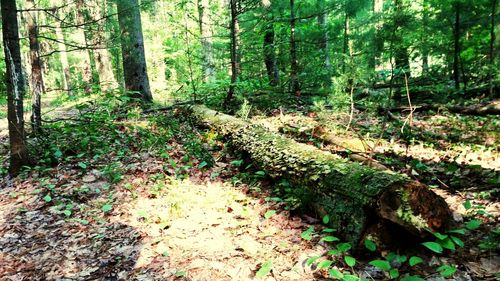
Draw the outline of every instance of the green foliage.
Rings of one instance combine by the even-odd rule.
[[[271,260],[268,260],[262,264],[260,268],[256,273],[256,277],[258,278],[262,278],[269,274],[272,269],[273,265]]]

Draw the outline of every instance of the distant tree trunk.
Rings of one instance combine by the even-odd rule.
[[[346,73],[346,65],[347,57],[350,55],[349,50],[349,34],[350,30],[349,25],[349,15],[346,7],[345,11],[344,20],[344,26],[343,45],[343,54],[344,56],[342,60],[342,73]]]
[[[110,17],[105,26],[107,31],[110,35],[110,48],[109,50],[111,58],[111,67],[113,71],[114,76],[117,83],[120,88],[124,88],[123,67],[122,57],[121,52],[121,46],[117,44],[120,40],[120,29],[118,21],[116,17]],[[113,4],[113,1],[106,1],[106,14],[111,15],[117,15],[117,10],[116,5]]]
[[[95,38],[93,43],[98,47],[94,52],[95,60],[97,68],[99,74],[99,78],[100,86],[101,90],[106,91],[111,89],[115,89],[117,85],[117,78],[113,70],[112,55],[109,47],[111,39],[108,37],[109,33],[107,29],[107,25],[109,25],[109,19],[105,20],[104,24],[96,24],[96,31]],[[91,14],[90,20],[94,20],[97,18],[102,18],[107,16],[107,8],[99,4],[99,1],[95,1],[96,7],[97,7],[94,15]],[[108,2],[107,0],[103,2]]]
[[[125,90],[129,92],[132,97],[138,98],[145,102],[151,102],[153,99],[150,89],[145,54],[140,11],[138,0],[116,0],[117,6],[118,16],[121,33],[121,41],[125,86]]]
[[[319,48],[323,56],[323,66],[325,69],[325,76],[324,78],[326,87],[331,87],[331,63],[330,58],[329,37],[328,26],[327,22],[328,12],[325,11],[325,5],[324,0],[318,0],[317,4],[319,12],[318,19],[317,17],[319,27],[321,31],[321,36],[319,46]]]
[[[99,74],[96,68],[95,62],[93,58],[94,56],[93,50],[90,46],[92,41],[91,34],[87,30],[85,26],[85,22],[88,21],[88,11],[83,0],[78,0],[76,3],[77,12],[76,17],[77,24],[83,28],[83,37],[85,42],[86,50],[83,51],[84,58],[83,61],[83,69],[82,76],[84,85],[84,89],[85,93],[90,93],[92,84],[99,85]]]
[[[495,62],[495,43],[496,39],[495,28],[495,23],[496,11],[498,2],[497,0],[493,0],[492,3],[491,10],[491,14],[490,37],[489,56],[490,64],[490,68],[488,76],[489,84],[489,95],[494,98],[494,77],[498,70],[497,70]]]
[[[224,102],[224,106],[227,107],[233,98],[235,91],[236,84],[240,70],[240,61],[238,51],[238,47],[239,27],[237,5],[237,0],[230,0],[229,5],[230,3],[230,9],[231,21],[230,25],[231,41],[231,83],[229,87],[228,93]]]
[[[377,18],[376,22],[374,26],[372,41],[373,50],[373,54],[369,62],[369,67],[375,71],[378,67],[380,63],[380,57],[383,51],[384,46],[384,42],[381,35],[380,36],[383,23],[378,19],[379,15],[383,12],[383,0],[373,0],[373,15]]]
[[[279,83],[279,72],[277,64],[277,60],[275,52],[275,40],[274,21],[274,17],[272,15],[268,16],[269,20],[265,27],[264,36],[263,47],[264,59],[270,86],[277,86]],[[272,13],[269,5],[266,9],[266,13]]]
[[[71,86],[71,75],[69,63],[67,53],[64,34],[63,31],[61,22],[59,22],[59,25],[56,29],[56,35],[58,48],[60,59],[61,64],[63,72],[63,77],[62,75],[63,81],[63,90],[67,92],[69,96],[73,95],[73,92]]]
[[[215,71],[213,49],[213,41],[212,39],[213,35],[211,27],[211,20],[209,14],[209,0],[198,0],[199,27],[200,34],[200,38],[202,49],[202,56],[203,60],[202,63],[203,81],[207,82],[213,80],[215,75]]]
[[[429,58],[429,48],[427,44],[429,44],[429,40],[427,39],[429,35],[428,32],[429,32],[428,28],[429,22],[429,5],[428,0],[424,0],[423,3],[423,8],[422,23],[423,27],[422,42],[422,70],[424,75],[428,73],[429,65],[428,56]]]
[[[36,134],[40,132],[42,123],[41,118],[41,96],[45,92],[43,79],[41,58],[39,57],[40,47],[38,37],[38,28],[36,16],[36,12],[30,12],[27,16],[27,22],[29,39],[31,70],[31,79],[32,103],[31,124],[33,132]],[[35,6],[34,0],[27,0],[27,8],[34,8]]]
[[[30,161],[25,141],[25,135],[23,109],[23,100],[25,92],[24,78],[23,75],[20,49],[16,2],[15,0],[0,0],[2,20],[2,30],[3,36],[6,67],[7,83],[8,119],[10,150],[10,160],[9,173],[12,175],[17,175],[23,166],[29,164]]]
[[[295,10],[295,0],[290,0],[290,14],[291,12],[290,25],[291,29],[290,36],[290,48],[291,70],[291,90],[296,96],[300,96],[301,92],[299,80],[299,75],[298,77],[299,70],[297,56],[296,36],[295,29],[296,25]]]
[[[403,5],[402,0],[395,0],[396,15],[395,16],[395,36],[394,40],[395,42],[394,51],[395,73],[394,78],[397,84],[404,84],[405,78],[410,78],[411,74],[409,57],[408,50],[404,43],[404,39],[400,29],[405,29],[405,18],[404,9]],[[402,92],[399,87],[394,94],[394,100],[396,104],[400,104],[402,99]]]
[[[459,60],[460,52],[460,1],[456,0],[453,5],[455,15],[454,30],[453,28],[454,34],[453,33],[454,41],[454,48],[453,71],[453,76],[455,84],[455,89],[458,90],[460,89],[460,77],[459,68],[460,64]]]

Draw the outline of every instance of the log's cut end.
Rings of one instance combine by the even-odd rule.
[[[382,194],[378,201],[378,210],[380,217],[391,221],[403,227],[414,234],[420,236],[426,235],[429,229],[435,231],[449,226],[451,216],[449,208],[444,199],[433,192],[424,185],[417,182],[407,182],[404,186],[394,187],[389,189]]]

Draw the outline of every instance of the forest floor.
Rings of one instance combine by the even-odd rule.
[[[0,180],[0,199],[0,280],[330,280],[323,261],[332,259],[331,269],[371,280],[389,280],[388,272],[367,263],[374,259],[386,259],[404,276],[419,276],[427,280],[495,280],[499,275],[500,262],[498,245],[500,241],[499,222],[500,213],[499,192],[500,176],[498,122],[495,118],[428,114],[415,115],[412,125],[414,133],[411,137],[398,135],[401,124],[382,126],[383,120],[366,114],[357,113],[353,124],[356,134],[343,131],[349,116],[332,113],[306,113],[287,112],[256,118],[271,124],[286,121],[307,128],[306,118],[322,123],[332,131],[350,138],[362,135],[365,139],[382,134],[384,141],[379,141],[373,157],[393,170],[405,173],[429,185],[449,203],[457,223],[463,225],[464,235],[458,235],[465,245],[437,254],[419,245],[408,245],[411,250],[387,249],[357,256],[356,265],[348,266],[345,257],[331,258],[326,253],[337,244],[322,240],[323,220],[310,213],[302,213],[293,207],[294,201],[285,194],[272,192],[279,184],[226,147],[213,131],[196,130],[189,120],[176,120],[175,112],[147,117],[132,111],[116,122],[116,111],[108,110],[99,111],[90,104],[61,117],[78,120],[53,123],[45,135],[32,143],[41,156],[37,167],[27,170],[17,178]],[[303,135],[298,139],[322,148],[339,152],[340,148],[327,145],[311,136]],[[409,256],[419,256],[424,262],[414,266],[408,266]],[[456,269],[449,277],[444,277],[442,265],[449,265]],[[5,163],[6,145],[0,148]],[[401,138],[408,138],[409,150]],[[3,133],[2,144],[8,140]]]

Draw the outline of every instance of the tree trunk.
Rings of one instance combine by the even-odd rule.
[[[201,46],[202,46],[202,65],[203,81],[208,82],[213,80],[215,76],[215,71],[213,49],[213,44],[212,40],[213,34],[211,27],[211,21],[209,13],[209,0],[198,0],[199,26]]]
[[[328,17],[328,12],[325,11],[325,5],[324,0],[321,0],[317,2],[319,16],[318,14],[318,25],[321,31],[321,36],[319,46],[319,48],[322,54],[323,60],[323,66],[325,70],[325,75],[324,79],[326,87],[330,88],[331,84],[331,72],[332,74],[331,67],[330,55],[329,40],[329,35],[327,19]]]
[[[2,27],[6,68],[7,81],[8,121],[10,152],[10,160],[9,173],[16,176],[24,165],[28,165],[30,161],[25,141],[25,135],[23,109],[23,100],[25,92],[24,78],[23,75],[20,49],[16,2],[15,0],[0,0],[2,20]]]
[[[491,13],[490,36],[489,56],[490,64],[490,68],[488,76],[489,84],[489,93],[490,97],[494,97],[494,81],[495,75],[498,71],[496,67],[495,58],[495,43],[496,39],[495,28],[495,21],[497,5],[498,1],[496,0],[492,0]]]
[[[395,71],[393,82],[400,84],[405,84],[405,80],[410,78],[411,76],[409,57],[407,46],[405,45],[403,35],[400,30],[406,28],[405,20],[404,8],[402,0],[395,0],[395,6],[396,12],[395,18],[394,45],[394,55]],[[401,89],[397,89],[394,93],[394,99],[395,103],[399,105],[401,103],[403,94]]]
[[[299,75],[298,77],[299,70],[297,56],[296,35],[295,30],[296,26],[295,9],[295,0],[290,0],[290,25],[291,29],[290,36],[290,48],[291,70],[291,90],[296,96],[300,96],[301,92],[299,80]]]
[[[270,86],[277,86],[279,83],[279,72],[277,64],[277,60],[275,52],[275,40],[274,21],[274,17],[272,14],[271,3],[266,9],[266,13],[268,13],[269,22],[265,25],[263,47],[264,61],[266,68],[267,74],[269,81]]]
[[[110,35],[110,46],[109,50],[111,58],[111,67],[113,71],[113,75],[119,87],[123,89],[124,87],[123,69],[123,65],[121,51],[121,47],[118,42],[120,41],[121,34],[119,25],[118,21],[116,17],[110,17],[110,18],[106,25],[106,30]],[[111,15],[117,15],[117,10],[116,5],[114,5],[112,0],[110,1],[106,1],[106,14]]]
[[[458,90],[460,89],[460,75],[459,70],[460,42],[460,4],[458,0],[454,2],[453,6],[455,14],[455,21],[453,30],[454,44],[454,48],[453,71],[453,76],[455,84],[455,89]]]
[[[140,99],[144,102],[151,102],[153,99],[150,88],[145,55],[143,34],[141,21],[140,8],[137,0],[116,0],[117,6],[118,16],[121,33],[121,41],[125,89],[132,97]]]
[[[429,66],[429,45],[428,47],[429,42],[428,38],[429,36],[428,31],[429,33],[429,26],[428,28],[429,22],[429,5],[428,0],[424,0],[423,2],[422,21],[423,28],[422,41],[422,71],[425,76],[428,72]]]
[[[231,140],[231,144],[237,149],[248,153],[252,160],[272,177],[288,179],[294,185],[303,187],[315,201],[307,203],[315,209],[320,216],[330,215],[330,225],[351,242],[357,243],[362,241],[363,234],[369,224],[381,221],[390,221],[416,235],[425,235],[428,228],[435,230],[448,226],[450,211],[445,201],[422,184],[415,182],[404,176],[387,171],[377,171],[358,163],[352,163],[311,146],[299,143],[278,134],[270,132],[260,126],[251,124],[240,119],[211,110],[203,106],[195,106],[191,108],[193,115],[203,124],[220,132]]]
[[[377,70],[380,63],[380,57],[383,51],[384,47],[384,43],[381,33],[382,28],[383,24],[379,18],[383,10],[383,0],[373,0],[373,9],[372,7],[373,16],[376,20],[373,26],[373,32],[371,40],[372,40],[372,47],[373,49],[371,57],[369,61],[369,66],[373,71]]]
[[[226,98],[224,102],[224,106],[228,107],[230,102],[231,102],[235,93],[236,85],[238,78],[240,70],[240,62],[238,50],[239,46],[238,47],[239,27],[238,15],[237,4],[237,0],[230,0],[229,5],[230,3],[230,11],[231,21],[230,25],[231,47],[231,82]]]
[[[96,68],[93,50],[90,46],[92,41],[91,34],[87,29],[85,25],[85,22],[89,21],[88,11],[83,0],[78,0],[76,3],[77,12],[76,17],[77,24],[80,25],[83,30],[83,37],[85,42],[86,50],[83,50],[83,67],[82,76],[84,85],[84,89],[85,93],[90,93],[93,84],[99,85],[99,74]]]
[[[65,37],[63,31],[62,27],[61,29],[62,24],[63,23],[59,22],[59,26],[56,29],[56,35],[58,48],[60,59],[61,67],[62,65],[63,77],[62,75],[63,80],[62,82],[63,90],[68,93],[69,96],[73,95],[73,91],[71,85],[71,73],[68,58],[65,41]]]
[[[31,79],[32,103],[31,124],[33,132],[36,134],[40,132],[42,123],[41,116],[41,97],[45,91],[42,70],[42,64],[39,53],[40,53],[40,46],[38,36],[38,25],[36,16],[36,12],[29,12],[27,19],[29,41],[31,68]],[[35,8],[34,0],[27,0],[27,8]]]

